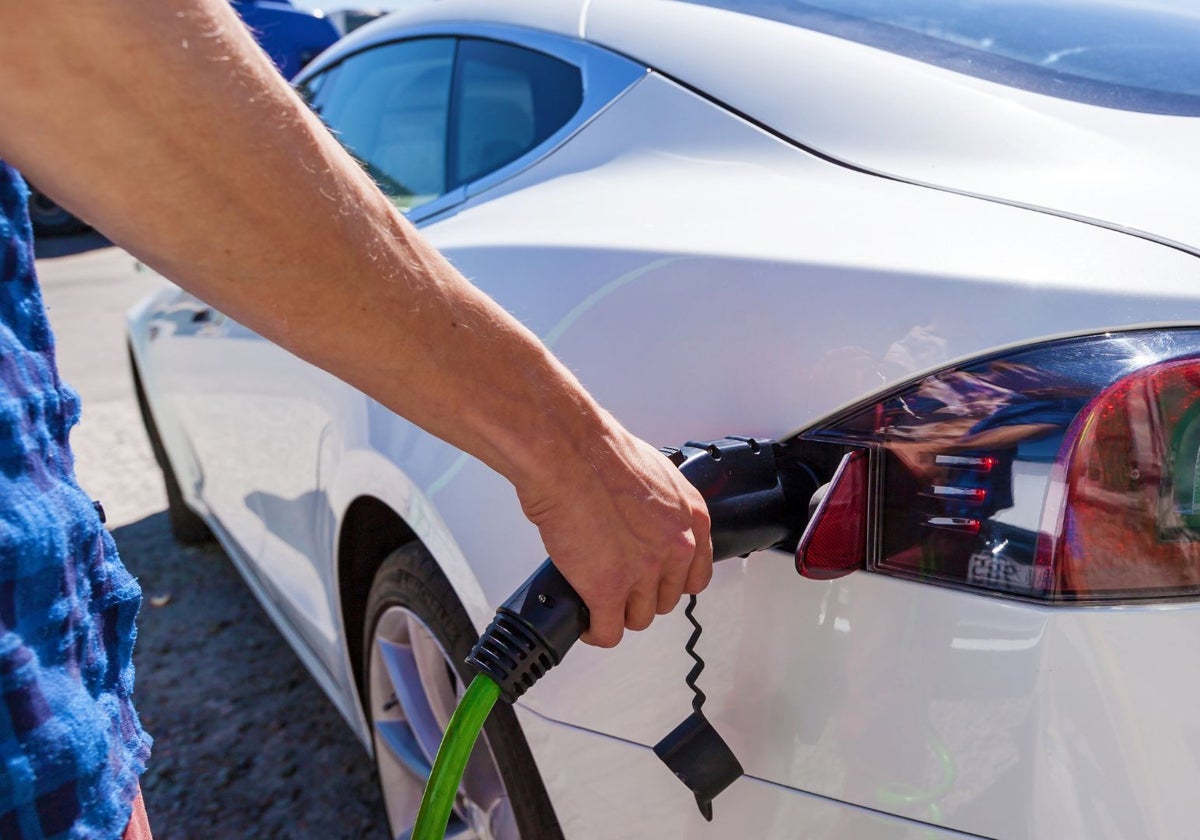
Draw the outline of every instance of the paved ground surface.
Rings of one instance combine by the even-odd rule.
[[[173,542],[168,529],[162,482],[138,417],[127,366],[123,324],[125,310],[159,283],[149,273],[135,271],[129,256],[95,234],[38,242],[38,270],[58,342],[61,373],[83,395],[83,417],[72,437],[81,485],[105,506],[111,528],[127,565],[140,579],[146,594],[136,651],[138,705],[145,724],[157,741],[143,785],[156,840],[191,838],[384,838],[387,830],[370,761],[352,733],[271,624],[219,548],[186,549]]]

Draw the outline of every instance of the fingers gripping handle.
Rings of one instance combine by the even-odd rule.
[[[706,443],[691,443],[664,452],[705,498],[711,521],[715,561],[775,546],[791,538],[804,523],[792,501],[798,497],[806,504],[813,488],[801,493],[791,492],[792,479],[785,480],[776,462],[778,443],[733,437]],[[501,686],[501,697],[511,704],[547,671],[559,662],[589,626],[589,613],[581,598],[548,559],[501,607],[466,661],[478,672],[485,673]]]

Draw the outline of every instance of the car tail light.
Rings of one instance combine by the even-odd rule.
[[[866,508],[868,480],[868,459],[865,451],[857,450],[844,456],[824,496],[812,517],[813,527],[806,529],[797,550],[797,566],[803,576],[815,579],[830,579],[839,577],[862,566],[866,548],[866,522],[863,513]]]
[[[911,382],[797,437],[797,444],[838,443],[851,453],[801,540],[797,565],[806,576],[827,578],[856,567],[927,581],[1049,601],[1106,601],[1200,594],[1200,330],[1139,331],[1054,341],[964,363]],[[862,551],[853,559],[849,535],[861,535]],[[846,478],[848,463],[857,460],[854,481]],[[855,479],[864,489],[853,494]]]

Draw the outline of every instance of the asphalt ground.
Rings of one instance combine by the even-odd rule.
[[[142,583],[145,595],[134,658],[137,671],[135,699],[145,726],[155,739],[152,757],[142,782],[152,830],[157,840],[196,838],[384,838],[388,834],[373,769],[366,752],[279,634],[219,547],[184,548],[170,537],[162,481],[139,418],[126,358],[124,318],[128,308],[162,282],[148,272],[135,270],[133,258],[95,234],[39,240],[37,266],[50,319],[57,337],[60,372],[83,396],[83,418],[71,436],[80,484],[103,505],[124,562]]]

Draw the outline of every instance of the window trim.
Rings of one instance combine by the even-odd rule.
[[[352,49],[343,52],[329,51],[302,71],[292,82],[297,87],[321,72],[336,74],[341,63],[357,54],[393,43],[432,37],[470,38],[494,41],[542,53],[579,68],[583,89],[582,101],[574,115],[551,135],[516,159],[494,171],[452,189],[443,195],[406,213],[407,219],[418,226],[452,215],[469,201],[526,170],[556,150],[648,73],[646,66],[591,44],[564,36],[513,26],[463,22],[416,25],[397,31],[383,27],[376,37],[359,40]],[[328,91],[337,78],[329,78],[321,89]],[[454,73],[458,73],[458,54],[456,48]]]

